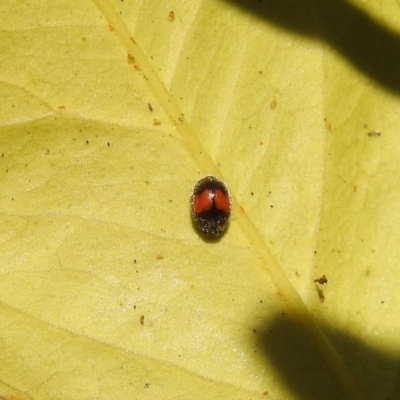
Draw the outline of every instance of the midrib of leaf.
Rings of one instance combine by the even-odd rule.
[[[349,399],[356,400],[364,399],[351,375],[307,308],[299,295],[292,285],[260,234],[244,209],[240,204],[235,194],[231,193],[233,200],[233,212],[243,232],[247,237],[250,245],[258,255],[262,263],[260,267],[269,274],[283,299],[288,312],[301,324],[323,356],[330,368],[333,374],[340,383],[344,392],[347,393]],[[160,105],[173,124],[200,171],[215,175],[221,176],[219,169],[205,150],[201,143],[197,138],[193,130],[178,107],[173,97],[168,91],[148,61],[146,55],[141,51],[140,47],[129,31],[127,27],[108,0],[93,0],[110,25],[110,31],[117,35],[126,49],[128,59],[132,66],[146,81],[153,95],[157,98]]]

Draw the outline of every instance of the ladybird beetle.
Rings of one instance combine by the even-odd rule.
[[[221,235],[226,227],[231,211],[232,200],[226,185],[223,181],[213,176],[208,175],[197,182],[193,190],[191,197],[191,204],[193,215],[193,219],[200,231],[207,237],[217,237]]]

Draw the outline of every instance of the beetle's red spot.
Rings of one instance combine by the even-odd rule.
[[[207,190],[205,190],[194,197],[194,202],[193,206],[195,213],[199,213],[210,210],[213,206],[213,193],[209,190],[205,189]]]
[[[215,192],[214,203],[216,208],[227,213],[230,213],[231,207],[231,203],[229,198],[222,190],[218,189]]]

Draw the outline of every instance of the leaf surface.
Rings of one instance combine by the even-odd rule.
[[[0,397],[6,399],[179,399],[395,399],[400,394],[399,295],[400,273],[399,260],[399,99],[392,65],[399,65],[399,56],[393,54],[385,76],[387,50],[397,46],[399,4],[393,1],[378,9],[369,4],[331,2],[331,16],[346,16],[340,36],[325,24],[325,15],[311,0],[299,10],[256,2],[254,6],[214,1],[68,1],[51,3],[34,0],[0,5],[4,21],[1,34],[0,193],[0,309],[2,314]],[[228,232],[217,242],[203,241],[190,220],[189,196],[196,181],[210,172],[225,179],[235,200]],[[382,28],[363,63],[345,38],[357,17],[365,35]],[[371,65],[372,54],[383,55]],[[326,285],[314,280],[326,276]]]

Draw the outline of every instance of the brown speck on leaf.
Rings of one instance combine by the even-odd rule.
[[[277,101],[275,97],[271,102],[270,104],[270,108],[271,110],[275,110],[277,106]]]
[[[60,110],[65,110],[66,106],[65,108],[65,105],[59,105],[57,108]]]
[[[157,255],[156,258],[158,260],[162,260],[165,258],[161,255]]]
[[[160,126],[161,125],[161,121],[160,121],[156,119],[153,120],[153,125],[156,126]]]
[[[381,132],[375,131],[371,131],[367,133],[369,137],[377,137],[381,136]]]
[[[170,22],[173,22],[175,18],[175,14],[174,11],[170,11],[168,15],[168,18]]]
[[[327,129],[330,131],[332,130],[332,127],[331,122],[329,122],[326,118],[325,120],[325,124]]]
[[[144,317],[145,319],[144,315],[141,315],[140,318],[140,323],[143,327],[144,323]]]
[[[130,39],[135,45],[136,43],[136,42],[131,36]]]
[[[109,28],[109,30],[112,31],[116,30],[115,29],[110,23]]]
[[[319,284],[322,285],[327,284],[328,282],[327,276],[323,275],[321,277],[314,280],[314,282]]]
[[[129,53],[128,54],[128,62],[132,64],[136,63],[135,62],[135,59],[133,55]]]
[[[149,103],[148,102],[148,107],[150,111],[153,111],[152,105]]]
[[[323,276],[314,280],[317,293],[319,299],[321,303],[324,303],[325,297],[322,288],[320,288],[317,284],[323,285],[327,283],[328,281],[325,275],[323,275]]]

